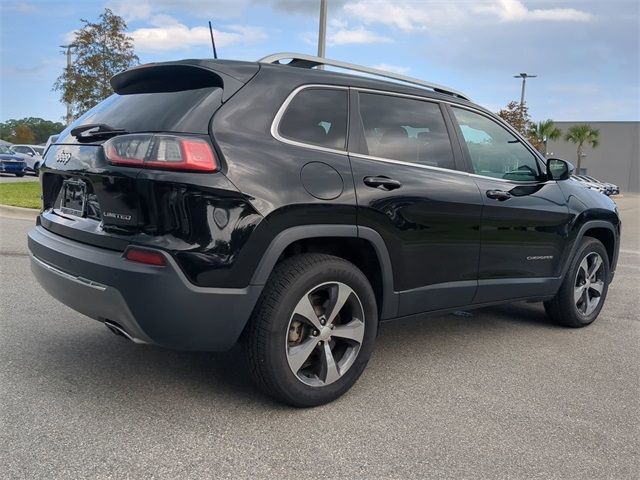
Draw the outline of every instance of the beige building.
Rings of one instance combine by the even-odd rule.
[[[600,131],[600,146],[595,149],[585,146],[583,150],[585,155],[582,160],[581,168],[586,169],[586,174],[601,180],[617,184],[622,191],[633,192],[640,192],[640,122],[632,121],[625,122],[607,121],[603,122],[595,121],[588,121],[584,122],[556,122],[557,127],[563,131],[563,138],[549,142],[548,147],[549,156],[565,159],[575,165],[577,161],[577,146],[564,140],[564,135],[570,126],[587,123]]]

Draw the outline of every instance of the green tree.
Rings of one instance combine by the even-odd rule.
[[[15,144],[33,144],[35,140],[35,136],[32,130],[26,125],[18,125],[15,129],[14,134],[10,137],[8,141]]]
[[[66,68],[56,81],[53,89],[61,93],[61,102],[72,104],[72,112],[75,118],[82,114],[110,95],[112,91],[109,81],[113,75],[138,63],[138,58],[134,52],[133,39],[125,34],[127,26],[123,18],[115,14],[106,7],[96,24],[82,18],[83,27],[76,31],[72,44],[75,55],[71,68]]]
[[[561,130],[555,126],[553,120],[547,118],[547,120],[535,123],[533,123],[529,132],[529,137],[534,145],[542,154],[546,156],[548,152],[547,153],[548,140],[556,140],[562,136]]]
[[[35,138],[33,143],[40,144],[45,143],[50,136],[61,132],[65,128],[64,124],[36,117],[29,117],[21,119],[11,119],[4,122],[0,123],[0,138],[9,141],[15,134],[17,126],[23,125],[27,126],[32,131]]]
[[[589,145],[594,149],[598,147],[600,142],[599,134],[599,130],[592,127],[588,124],[583,124],[570,127],[565,136],[565,140],[573,143],[577,145],[577,157],[576,172],[580,174],[581,162],[583,155],[583,148],[585,144]]]

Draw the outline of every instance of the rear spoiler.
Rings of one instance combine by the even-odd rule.
[[[137,66],[117,74],[110,79],[110,83],[115,93],[122,95],[141,93],[171,92],[204,88],[219,87],[223,89],[222,102],[226,101],[249,81],[259,70],[259,65],[254,62],[239,62],[220,60],[185,60],[176,62],[151,63]]]

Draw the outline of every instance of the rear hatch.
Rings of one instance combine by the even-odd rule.
[[[44,228],[66,237],[89,244],[122,251],[131,241],[141,237],[158,234],[162,228],[161,209],[155,197],[157,192],[149,184],[154,182],[215,187],[216,177],[222,176],[222,169],[209,133],[210,122],[216,110],[254,76],[258,69],[256,64],[234,62],[193,60],[140,66],[117,75],[110,80],[115,93],[86,113],[61,133],[55,144],[48,149],[41,172],[43,195],[43,212],[39,221]],[[228,184],[225,178],[218,183]]]

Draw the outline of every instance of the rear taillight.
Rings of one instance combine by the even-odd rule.
[[[151,265],[158,266],[166,266],[166,260],[163,254],[157,251],[130,247],[125,254],[125,258],[130,261]]]
[[[210,144],[206,140],[199,138],[157,134],[129,134],[114,137],[105,142],[103,146],[107,160],[114,165],[130,166],[176,170],[207,172],[213,172],[218,170],[218,164]]]

